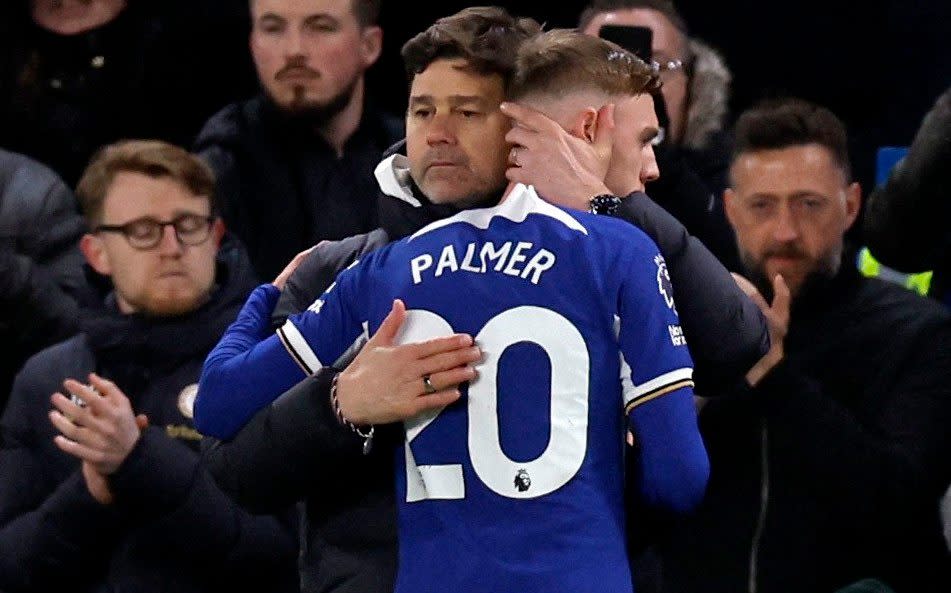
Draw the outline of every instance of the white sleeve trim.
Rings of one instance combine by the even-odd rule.
[[[277,332],[282,342],[289,353],[296,362],[301,365],[305,372],[312,375],[324,366],[309,345],[297,327],[288,319],[283,326],[277,330]]]
[[[693,368],[682,368],[663,374],[640,385],[634,385],[630,374],[631,370],[622,357],[622,384],[624,388],[624,404],[626,409],[636,402],[655,393],[664,391],[668,387],[680,383],[692,384]]]

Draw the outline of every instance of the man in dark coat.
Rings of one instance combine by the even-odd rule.
[[[891,284],[859,276],[842,238],[859,213],[860,187],[851,181],[844,126],[830,111],[805,102],[789,100],[753,108],[738,119],[731,188],[724,199],[752,285],[745,285],[771,322],[772,349],[747,375],[748,384],[709,400],[701,410],[700,425],[711,458],[711,477],[705,501],[694,517],[678,522],[661,548],[665,593],[707,592],[828,593],[865,578],[878,579],[899,593],[939,592],[951,590],[951,558],[942,536],[938,502],[951,479],[951,318],[938,304]]]
[[[213,175],[200,160],[178,148],[158,142],[128,142],[108,147],[89,167],[78,189],[91,229],[80,244],[90,267],[105,278],[100,307],[83,314],[81,333],[34,356],[18,376],[9,405],[0,422],[4,442],[0,454],[0,590],[12,592],[133,590],[143,592],[292,591],[296,590],[294,523],[271,515],[254,516],[241,509],[222,492],[199,463],[198,435],[191,420],[197,380],[204,358],[236,314],[253,284],[249,264],[231,249],[227,257],[215,258],[224,228],[212,209]]]
[[[259,277],[272,279],[296,253],[323,240],[337,240],[375,228],[377,223],[372,172],[384,150],[402,136],[402,123],[379,112],[367,103],[363,73],[378,59],[383,34],[377,23],[379,0],[252,0],[251,49],[263,93],[248,101],[229,105],[207,121],[194,148],[216,172],[225,223],[246,246]]]

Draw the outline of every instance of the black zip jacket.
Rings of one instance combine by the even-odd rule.
[[[237,313],[253,284],[248,264],[219,261],[219,284],[210,302],[186,316],[164,319],[119,314],[111,300],[102,308],[83,315],[83,332],[32,357],[16,380],[10,404],[0,422],[3,444],[0,454],[0,589],[6,593],[63,591],[82,592],[181,592],[296,591],[294,518],[251,515],[231,501],[199,463],[199,437],[191,422],[190,401],[205,357]],[[52,441],[57,432],[48,418],[51,394],[62,389],[62,381],[69,377],[83,380],[92,370],[115,382],[131,400],[134,412],[146,414],[151,424],[109,483],[117,501],[106,507],[93,499],[85,486],[78,460],[60,451]]]
[[[836,278],[816,286],[794,304],[784,358],[756,387],[707,401],[700,414],[700,427],[711,459],[711,476],[705,501],[693,518],[679,521],[661,546],[665,593],[707,592],[712,593],[828,593],[865,578],[878,578],[899,593],[951,592],[950,559],[940,523],[939,500],[951,480],[951,323],[939,305],[885,282],[861,278],[851,267],[845,267]]]
[[[303,592],[391,593],[396,565],[396,535],[392,448],[386,442],[402,439],[401,426],[381,431],[369,456],[361,456],[362,439],[338,424],[329,406],[329,387],[335,371],[327,368],[296,386],[262,411],[230,442],[205,441],[207,465],[223,489],[255,512],[274,510],[306,495],[301,571]],[[737,288],[731,276],[697,240],[689,237],[683,227],[642,193],[627,198],[619,216],[636,224],[657,242],[668,263],[673,282],[684,284],[676,293],[681,320],[690,345],[691,333],[711,332],[692,346],[698,379],[712,385],[732,384],[768,350],[768,332],[759,310]],[[386,195],[380,196],[380,214],[384,227],[368,234],[318,247],[291,277],[275,310],[275,322],[310,305],[346,266],[362,255],[456,212],[452,207],[433,205],[417,191],[412,192],[420,206]],[[702,372],[697,352],[704,352],[709,370]],[[704,298],[705,308],[695,301]]]
[[[304,121],[286,116],[263,95],[252,100],[227,106],[206,123],[195,144],[195,151],[211,165],[217,177],[217,193],[227,227],[246,245],[258,277],[272,280],[297,253],[323,240],[339,240],[377,227],[376,206],[376,188],[372,173],[386,148],[402,135],[401,123],[365,107],[359,129],[346,142],[343,156],[339,158],[332,147]]]

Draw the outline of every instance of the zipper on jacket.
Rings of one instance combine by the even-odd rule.
[[[761,422],[761,476],[760,507],[752,541],[749,568],[748,593],[757,593],[758,567],[758,556],[768,507],[770,482],[769,477],[768,444],[768,431],[765,417]]]

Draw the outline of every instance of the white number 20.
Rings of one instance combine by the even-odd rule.
[[[484,352],[484,361],[479,368],[479,378],[470,384],[468,394],[468,450],[475,473],[488,488],[502,496],[525,499],[546,495],[566,484],[579,470],[585,457],[587,442],[589,359],[587,347],[578,329],[563,316],[548,309],[534,306],[520,306],[506,311],[490,319],[475,338]],[[499,435],[497,374],[500,357],[507,348],[521,342],[535,343],[548,355],[551,369],[550,435],[547,447],[541,455],[531,461],[517,462],[509,458],[502,449]],[[461,464],[417,465],[409,444],[441,413],[439,409],[407,421],[405,450],[408,503],[431,499],[465,499],[465,486]],[[399,341],[403,343],[418,342],[454,333],[448,322],[440,316],[426,310],[410,310]]]

